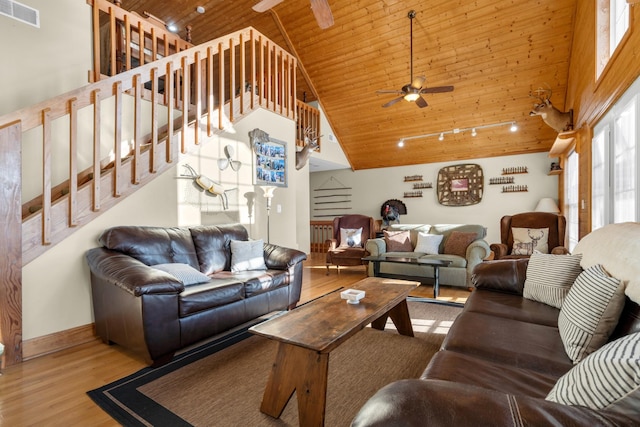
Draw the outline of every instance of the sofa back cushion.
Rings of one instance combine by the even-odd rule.
[[[227,224],[223,225],[201,226],[191,227],[190,230],[197,256],[197,261],[201,272],[208,275],[216,273],[225,270],[229,270],[231,265],[231,253],[230,244],[232,240],[244,241],[248,240],[248,232],[244,226],[240,224]]]
[[[185,228],[142,226],[117,226],[105,230],[100,236],[98,240],[105,248],[117,251],[137,259],[147,265],[152,265],[170,263],[180,263],[187,264],[194,268],[199,269],[198,257],[189,230]]]

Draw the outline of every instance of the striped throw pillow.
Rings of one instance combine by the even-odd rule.
[[[566,296],[575,280],[582,271],[580,263],[583,254],[569,255],[563,255],[545,254],[534,252],[530,257],[526,272],[526,276],[523,291],[523,297],[532,300],[540,302],[560,309]]]
[[[545,400],[567,405],[576,405],[588,407],[595,410],[605,409],[609,411],[622,414],[636,420],[640,406],[640,332],[620,338],[607,344],[588,356],[560,378],[547,396]]]
[[[576,363],[605,344],[616,326],[625,303],[624,286],[621,281],[608,275],[601,265],[595,265],[582,272],[568,292],[559,314],[558,323],[560,336],[568,356]]]

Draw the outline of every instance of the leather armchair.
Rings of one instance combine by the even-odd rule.
[[[329,267],[336,264],[338,273],[340,266],[352,266],[363,265],[362,258],[369,255],[365,248],[367,240],[375,237],[375,228],[374,219],[368,216],[356,214],[333,218],[333,238],[326,241],[327,252],[326,256],[327,276],[329,273]],[[342,245],[341,236],[341,229],[358,229],[362,227],[361,240],[361,245],[354,246]]]
[[[495,259],[507,259],[528,258],[530,255],[516,255],[512,254],[514,241],[512,228],[529,228],[533,229],[548,228],[548,245],[549,253],[560,254],[565,254],[569,251],[564,247],[564,243],[566,228],[566,219],[564,216],[545,212],[527,212],[514,215],[508,215],[501,218],[500,225],[501,243],[494,243],[490,245],[490,249],[495,253]]]

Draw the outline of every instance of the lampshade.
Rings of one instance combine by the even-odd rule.
[[[536,212],[546,212],[558,214],[560,211],[557,204],[556,203],[552,198],[542,198],[538,203],[535,209]]]

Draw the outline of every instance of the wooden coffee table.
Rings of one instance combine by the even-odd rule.
[[[336,291],[301,306],[280,316],[251,327],[250,332],[279,342],[277,353],[265,390],[260,411],[278,419],[295,391],[297,391],[299,422],[301,426],[324,426],[327,385],[328,364],[331,351],[369,324],[376,329],[383,330],[389,316],[401,335],[414,336],[406,300],[409,293],[420,283],[402,280],[370,277],[355,283],[351,288],[365,291],[366,295],[357,305],[347,304],[346,300],[341,299],[340,292]]]

